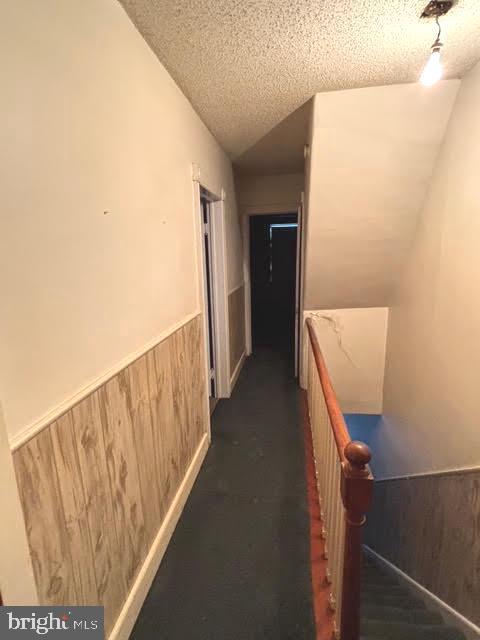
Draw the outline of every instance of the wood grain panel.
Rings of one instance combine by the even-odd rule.
[[[56,421],[50,428],[53,447],[53,452],[58,476],[61,480],[59,486],[66,528],[65,530],[72,559],[73,578],[76,588],[76,603],[87,605],[95,605],[98,601],[98,594],[94,566],[95,560],[90,535],[82,476],[80,470],[71,412],[69,412]]]
[[[172,378],[170,363],[170,348],[168,342],[164,341],[147,354],[147,366],[153,429],[154,449],[156,459],[157,479],[159,490],[159,500],[162,516],[164,516],[172,499],[180,478],[177,460],[178,456],[174,451],[175,429],[174,430],[175,421],[173,403]]]
[[[111,629],[127,593],[127,588],[121,569],[121,556],[115,526],[113,508],[100,413],[98,393],[93,393],[71,410],[80,470],[82,477],[86,502],[88,523],[94,556],[94,564],[99,602],[105,606],[105,626],[107,632]]]
[[[47,604],[104,604],[107,633],[111,630],[167,512],[183,480],[187,469],[208,426],[205,372],[202,344],[202,319],[197,316],[143,356],[131,364],[17,450],[14,459],[40,602]]]
[[[121,564],[127,586],[131,585],[146,553],[146,535],[139,474],[133,432],[131,391],[128,385],[128,374],[122,371],[102,387],[99,392],[100,407],[104,437],[107,463],[112,494],[116,529],[119,545],[123,553]]]
[[[46,429],[14,453],[14,462],[26,525],[35,578],[38,589],[40,603],[46,605],[74,604],[78,601],[75,580],[61,499],[59,493],[57,472],[55,466],[50,429]]]
[[[202,342],[203,333],[202,326],[199,318],[185,326],[185,337],[187,364],[185,369],[187,377],[186,381],[187,389],[191,389],[192,392],[189,404],[191,408],[191,425],[192,431],[195,435],[195,439],[190,439],[190,457],[193,456],[202,436],[207,430],[207,420],[208,412],[206,394],[204,352]]]
[[[145,531],[147,548],[151,545],[161,523],[160,508],[160,494],[158,486],[157,458],[155,454],[148,380],[147,359],[145,355],[129,366],[126,372],[130,394],[126,395],[130,403],[129,407],[138,464],[140,486],[145,524]]]
[[[229,318],[229,327],[230,363],[230,375],[232,376],[245,350],[245,292],[244,285],[230,293],[228,298]]]
[[[176,466],[181,476],[183,476],[187,467],[189,458],[187,438],[187,434],[191,425],[191,412],[189,409],[188,397],[186,392],[188,379],[185,369],[187,362],[184,326],[178,331],[177,331],[169,342],[170,346],[170,358],[171,366],[173,399],[174,421],[178,428],[174,430],[174,442],[172,454],[174,458]]]
[[[480,545],[480,469],[476,471],[450,473],[376,482],[373,508],[367,519],[365,543],[478,626],[480,623]]]

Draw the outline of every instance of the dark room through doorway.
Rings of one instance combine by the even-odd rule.
[[[250,216],[250,257],[252,344],[253,349],[260,347],[269,347],[287,354],[293,366],[294,361],[296,332],[295,331],[297,299],[297,253],[298,213],[287,213],[283,214],[258,215]]]

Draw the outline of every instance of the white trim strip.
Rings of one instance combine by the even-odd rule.
[[[364,549],[371,555],[375,557],[378,561],[386,566],[400,578],[408,583],[415,589],[423,594],[427,598],[433,602],[438,608],[444,611],[447,615],[456,619],[459,625],[463,628],[467,627],[471,631],[472,631],[480,637],[480,628],[461,614],[456,610],[427,589],[382,556],[376,552],[367,545],[364,545]]]
[[[10,447],[12,452],[15,451],[77,404],[104,384],[110,379],[181,328],[202,313],[198,310],[169,327],[140,349],[130,354],[117,363],[98,377],[91,381],[72,396],[68,398],[27,426],[19,433],[10,439]]]
[[[240,288],[245,286],[245,284],[246,283],[242,282],[241,283],[237,285],[228,292],[228,296],[229,296]]]
[[[445,476],[459,474],[459,475],[471,473],[480,472],[480,467],[476,466],[477,467],[464,467],[440,470],[438,471],[430,471],[419,473],[412,474],[408,475],[403,475],[388,477],[375,478],[375,482],[383,482],[399,480],[407,480],[426,477],[439,476]]]
[[[244,351],[241,356],[233,373],[230,380],[230,394],[231,394],[237,381],[246,359],[246,352]]]
[[[107,640],[127,640],[132,630],[169,543],[207,452],[209,444],[209,434],[204,434],[195,454],[154,541],[125,602],[114,626]]]

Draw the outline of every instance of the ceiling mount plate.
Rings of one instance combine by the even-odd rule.
[[[454,3],[453,0],[431,0],[428,4],[424,9],[421,15],[421,18],[433,18],[442,16],[446,14],[452,7]]]

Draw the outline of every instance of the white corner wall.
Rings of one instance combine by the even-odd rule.
[[[226,192],[228,278],[229,290],[242,283],[241,237],[236,208],[231,163],[138,32],[116,0],[89,1],[27,0],[3,4],[1,25],[2,91],[5,99],[1,101],[2,142],[0,152],[2,203],[0,269],[1,322],[0,329],[0,395],[11,440],[67,399],[199,308],[197,285],[192,176],[192,161],[200,167],[200,180],[212,193]]]
[[[479,426],[480,298],[480,63],[463,80],[427,197],[411,254],[391,311],[388,339],[385,390],[385,425],[380,429],[378,447],[383,451],[381,475],[389,477],[400,475],[480,466],[480,430]]]
[[[313,310],[304,312],[304,319],[309,317],[313,318],[318,339],[342,413],[382,414],[385,354],[388,319],[388,308],[359,308],[357,309]],[[307,346],[308,332],[304,330],[304,350]],[[303,362],[307,362],[304,354]]]
[[[419,83],[373,87],[316,94],[314,104],[308,182],[308,229],[306,253],[305,309],[330,308],[382,307],[389,305],[411,244],[420,212],[459,84],[458,80],[447,80],[428,90]]]

